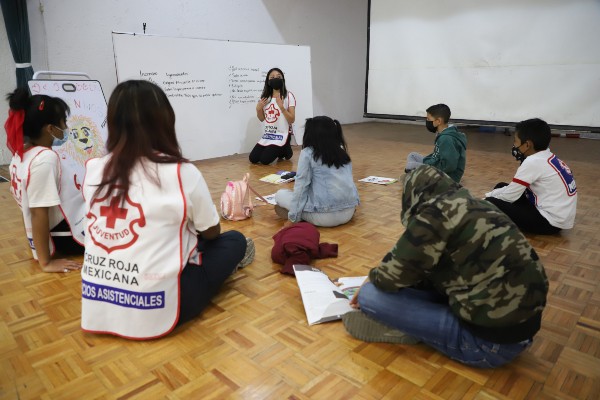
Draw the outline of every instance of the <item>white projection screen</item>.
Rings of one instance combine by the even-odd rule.
[[[453,121],[483,125],[510,126],[521,120],[537,117],[544,119],[554,127],[600,132],[600,0],[505,0],[501,1],[469,0],[446,1],[440,0],[370,0],[369,15],[368,59],[365,100],[365,117],[422,120],[428,106],[443,102],[451,108]]]

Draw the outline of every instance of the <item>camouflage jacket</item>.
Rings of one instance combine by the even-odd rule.
[[[530,338],[539,330],[541,312],[545,306],[548,284],[544,269],[535,251],[511,220],[491,203],[472,197],[468,191],[439,170],[425,164],[406,176],[402,201],[401,220],[406,229],[392,250],[383,259],[379,266],[372,269],[369,276],[374,285],[383,291],[395,291],[401,288],[424,285],[433,287],[448,298],[450,308],[474,334],[497,343],[513,343]]]

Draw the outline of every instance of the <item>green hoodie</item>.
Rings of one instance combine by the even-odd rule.
[[[436,135],[434,152],[423,159],[423,163],[437,168],[449,175],[455,182],[460,182],[464,172],[466,161],[466,146],[467,142],[466,135],[458,131],[455,126],[450,126]]]
[[[369,276],[373,284],[381,290],[392,292],[405,287],[432,287],[447,297],[451,310],[473,334],[496,343],[516,343],[532,337],[540,329],[541,313],[546,303],[548,284],[544,269],[536,253],[514,223],[494,205],[484,200],[472,197],[467,190],[436,169],[429,166],[421,166],[406,176],[402,201],[401,220],[406,229],[392,250],[383,259],[379,266],[371,270]]]

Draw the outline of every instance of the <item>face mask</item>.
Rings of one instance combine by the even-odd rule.
[[[270,87],[276,90],[280,90],[283,86],[283,79],[281,78],[272,78],[270,79],[269,79],[268,83]]]
[[[437,133],[437,128],[433,126],[433,121],[427,120],[426,121],[426,127],[429,132],[433,133]]]
[[[62,137],[63,138],[57,138],[56,136],[52,135],[53,137],[52,147],[58,147],[63,145],[68,139],[69,129],[67,128],[63,129],[65,130],[61,130],[63,134]],[[56,127],[59,129],[61,128]]]
[[[525,155],[519,150],[520,145],[519,147],[513,145],[512,150],[512,154],[515,159],[520,162],[521,162],[525,159]]]

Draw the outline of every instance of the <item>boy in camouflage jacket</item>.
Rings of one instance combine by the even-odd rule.
[[[402,201],[401,220],[406,229],[392,250],[383,259],[380,265],[370,271],[369,280],[353,298],[352,304],[363,311],[347,313],[343,319],[348,332],[361,340],[397,343],[414,343],[420,340],[456,360],[476,367],[495,367],[509,362],[531,344],[532,338],[540,327],[542,310],[545,306],[548,284],[544,269],[536,253],[514,223],[503,213],[489,202],[472,197],[468,191],[436,168],[426,165],[418,168],[406,176]]]

